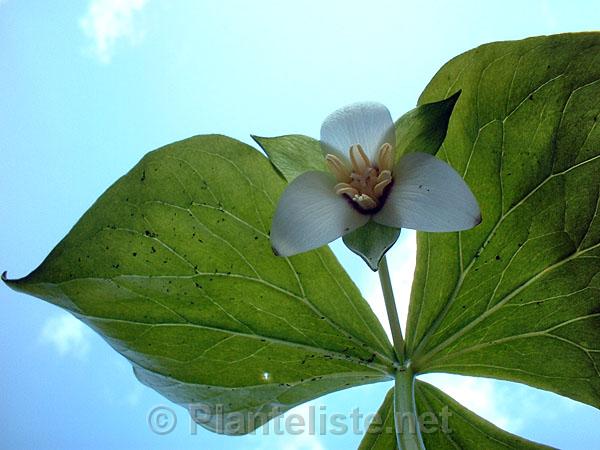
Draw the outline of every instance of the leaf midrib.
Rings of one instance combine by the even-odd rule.
[[[337,351],[309,345],[255,333],[247,333],[226,329],[228,328],[196,324],[191,322],[171,323],[165,322],[155,323],[126,319],[118,319],[107,317],[97,316],[71,311],[72,315],[92,321],[105,322],[112,322],[148,326],[150,329],[143,331],[146,333],[155,328],[166,327],[187,327],[230,334],[236,336],[284,346],[291,347],[330,356],[333,358],[345,361],[350,361],[358,365],[366,367],[384,374],[386,379],[394,379],[388,367],[380,364],[369,363],[355,356],[351,356]]]

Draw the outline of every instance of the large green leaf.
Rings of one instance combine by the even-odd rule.
[[[448,134],[439,156],[446,159],[463,175],[478,199],[484,216],[481,226],[462,233],[418,234],[418,254],[408,322],[407,348],[419,372],[441,371],[486,376],[516,381],[549,390],[600,408],[600,126],[600,33],[560,35],[486,45],[454,58],[439,71],[421,96],[423,104],[459,89],[463,90],[451,119]]]
[[[533,450],[539,450],[552,448],[525,439],[507,432],[499,428],[475,414],[435,387],[425,382],[419,381],[415,384],[415,400],[421,424],[421,432],[426,448],[436,450],[475,449],[498,450],[504,449]]]
[[[388,392],[382,404],[374,417],[365,434],[359,446],[358,450],[397,450],[397,444],[394,421],[394,387],[388,391]]]
[[[270,249],[269,230],[272,212],[285,185],[261,154],[243,143],[221,136],[205,136],[188,139],[149,153],[132,170],[106,191],[36,270],[23,279],[6,281],[13,289],[37,296],[68,310],[102,335],[109,344],[131,361],[138,378],[173,401],[185,405],[193,405],[194,416],[209,429],[230,434],[246,433],[277,414],[308,400],[342,388],[391,378],[394,354],[381,325],[328,248],[287,259],[274,256]]]
[[[507,432],[478,416],[433,386],[425,382],[417,381],[415,388],[415,400],[417,408],[422,438],[427,449],[440,450],[472,449],[499,450],[504,449],[535,450],[550,449],[550,447],[535,443]],[[393,388],[388,393],[377,414],[377,420],[370,426],[361,443],[359,450],[397,450],[395,433]],[[409,426],[408,421],[402,426]]]

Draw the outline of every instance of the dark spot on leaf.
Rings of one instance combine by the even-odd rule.
[[[145,170],[142,171],[142,177],[141,175],[140,181],[143,182],[145,181],[146,175]]]
[[[151,249],[151,253],[156,253],[156,251],[155,247],[152,246]]]
[[[495,259],[498,260],[500,260],[502,258],[498,255],[496,255]]]
[[[533,100],[533,94],[530,94],[529,96],[529,100]]]
[[[136,254],[138,253],[134,252],[131,254],[135,257],[138,255]]]

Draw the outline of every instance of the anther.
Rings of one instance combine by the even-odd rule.
[[[378,183],[385,180],[391,180],[392,178],[391,171],[387,170],[382,170],[379,174],[377,178],[377,181]]]
[[[346,183],[340,183],[336,184],[334,189],[335,189],[336,194],[341,195],[345,194],[352,198],[356,195],[358,194],[358,190],[351,186],[350,184]]]
[[[383,193],[386,187],[390,184],[392,180],[390,179],[384,179],[384,180],[377,183],[373,189],[374,194],[378,197],[380,197]]]
[[[369,196],[365,194],[361,194],[359,195],[354,195],[353,199],[360,207],[366,210],[372,209],[376,207],[377,206],[377,202]]]
[[[371,167],[371,163],[368,157],[360,144],[355,144],[350,147],[349,153],[353,168],[355,173],[363,174],[366,170],[366,169]]]
[[[346,165],[340,158],[336,156],[331,154],[326,154],[326,163],[329,169],[339,182],[347,182],[351,180],[351,171]]]
[[[377,161],[378,168],[383,171],[386,170],[390,170],[390,172],[393,167],[394,161],[393,148],[389,143],[385,143],[381,145],[381,146],[378,152]]]

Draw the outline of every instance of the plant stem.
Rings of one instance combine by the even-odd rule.
[[[407,366],[406,370],[398,370],[396,374],[394,390],[394,420],[396,431],[397,443],[399,450],[425,450],[420,431],[420,425],[418,421],[418,416],[414,399],[414,374],[411,368]]]
[[[405,346],[398,315],[389,273],[386,257],[384,255],[380,262],[378,272],[386,308],[388,319],[390,325],[394,347],[399,363],[404,365],[404,346]]]

